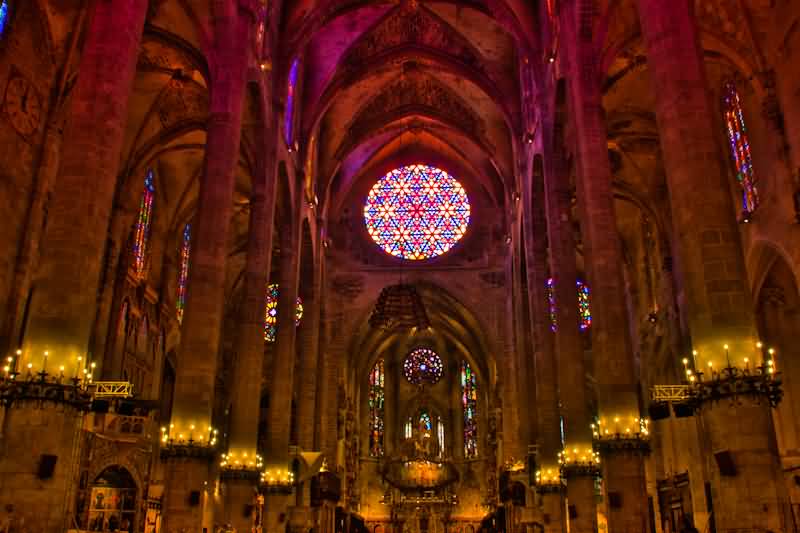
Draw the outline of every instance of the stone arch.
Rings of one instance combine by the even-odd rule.
[[[90,490],[88,527],[92,528],[92,521],[98,519],[107,523],[111,516],[116,516],[120,526],[124,518],[130,520],[130,527],[127,531],[138,531],[138,525],[144,518],[144,508],[142,504],[145,484],[143,474],[129,455],[114,448],[114,453],[101,456],[90,469],[88,475]],[[118,510],[115,503],[110,504],[105,501],[107,497],[112,495],[118,497],[122,500]],[[129,490],[133,491],[133,501],[126,500],[126,496],[121,493]],[[99,480],[108,478],[108,485],[100,485]],[[98,512],[98,506],[104,510]]]
[[[797,332],[800,331],[800,294],[796,277],[789,263],[782,256],[774,254],[756,294],[756,304],[759,335],[767,351],[771,349],[776,351],[771,357],[782,376],[784,397],[781,403],[772,411],[780,454],[800,448],[800,409],[796,406],[800,405],[800,349],[795,340]]]

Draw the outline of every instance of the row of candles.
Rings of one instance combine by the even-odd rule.
[[[708,361],[707,364],[709,379],[718,379],[722,378],[722,371],[726,369],[735,369],[743,371],[745,374],[749,374],[751,370],[751,362],[748,356],[742,359],[743,366],[739,367],[733,363],[730,358],[729,345],[724,343],[723,348],[725,352],[726,366],[716,370],[713,361]],[[775,361],[775,352],[774,348],[765,348],[762,342],[758,342],[755,347],[762,352],[762,363],[760,367],[756,366],[752,369],[758,369],[769,374],[773,374],[777,371]],[[689,358],[683,358],[682,361],[684,367],[686,378],[689,383],[703,382],[703,373],[690,368],[690,362]],[[695,363],[699,354],[697,350],[692,350],[693,361]]]
[[[43,360],[41,369],[37,371],[31,361],[21,370],[17,368],[22,356],[22,350],[17,349],[15,354],[6,358],[6,364],[3,368],[3,372],[0,377],[4,380],[14,380],[18,376],[27,370],[25,377],[29,380],[36,376],[44,380],[50,375],[53,375],[56,382],[60,382],[65,376],[66,367],[63,365],[58,366],[58,374],[49,374],[47,370],[47,364],[49,356],[49,352],[45,351],[43,355]],[[93,375],[96,367],[96,363],[92,362],[87,365],[83,357],[79,356],[76,359],[76,364],[71,379],[77,383],[92,383],[93,379]]]
[[[594,439],[619,438],[632,438],[647,439],[649,436],[649,419],[632,416],[628,418],[615,416],[610,423],[604,418],[600,418],[596,424],[591,424],[592,431]]]
[[[209,425],[206,432],[200,431],[196,433],[196,425],[192,423],[184,430],[176,430],[174,422],[168,426],[161,427],[161,442],[165,444],[176,444],[180,445],[187,444],[192,444],[202,446],[215,446],[217,441],[218,431]]]

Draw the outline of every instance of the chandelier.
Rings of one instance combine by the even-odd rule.
[[[375,307],[369,320],[370,327],[387,329],[396,327],[420,330],[426,330],[430,325],[429,319],[425,307],[419,294],[414,286],[401,283],[386,287],[382,290]]]

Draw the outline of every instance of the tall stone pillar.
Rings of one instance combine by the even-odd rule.
[[[577,190],[592,307],[592,349],[601,427],[598,442],[603,460],[603,474],[609,530],[618,533],[645,531],[648,526],[648,504],[645,479],[644,454],[647,449],[646,437],[640,430],[639,386],[635,372],[626,305],[621,245],[614,212],[612,182],[601,88],[602,74],[598,48],[593,37],[593,8],[590,3],[576,1],[562,5],[562,12],[567,18],[562,25],[569,76],[568,90],[570,109],[574,118],[578,166]]]
[[[211,460],[216,458],[215,433],[212,427],[213,400],[223,315],[226,262],[235,177],[237,167],[250,45],[249,35],[255,16],[234,3],[215,3],[215,53],[212,68],[210,117],[208,121],[204,167],[200,187],[198,210],[194,224],[186,305],[179,348],[172,419],[161,454],[166,463],[164,525],[166,531],[175,530],[201,531],[204,527],[210,529],[211,512],[205,509],[213,503],[215,481],[210,470]]]
[[[562,455],[563,472],[567,482],[567,502],[570,512],[569,531],[594,533],[597,529],[597,516],[594,492],[594,480],[598,473],[596,458],[592,450],[591,416],[586,393],[586,371],[584,361],[583,344],[579,327],[578,297],[576,290],[577,271],[576,248],[572,223],[570,182],[563,145],[563,117],[557,116],[551,131],[544,132],[546,153],[550,156],[545,158],[544,195],[546,204],[547,232],[550,251],[550,268],[556,305],[554,338],[560,403],[564,427],[564,449]]]
[[[680,271],[676,273],[680,304],[689,326],[696,370],[705,372],[702,382],[710,380],[709,364],[720,370],[727,364],[727,354],[734,366],[742,366],[745,356],[757,363],[763,357],[756,350],[755,318],[729,186],[712,119],[715,108],[710,101],[699,39],[688,0],[670,1],[638,0],[639,13],[656,101],[656,113],[671,207]],[[769,403],[758,395],[737,396],[737,402],[721,401],[718,393],[707,394],[698,412],[709,448],[706,452],[730,460],[717,462],[709,456],[712,495],[717,531],[757,529],[786,532],[786,496],[781,474]],[[717,374],[721,382],[732,385],[741,379],[723,379]]]
[[[63,364],[65,376],[76,374],[79,355],[85,357],[96,306],[96,294],[116,180],[136,62],[147,6],[146,0],[124,0],[96,5],[88,28],[62,144],[60,173],[52,189],[47,226],[42,236],[43,256],[29,264],[41,264],[29,310],[29,321],[21,358],[14,363],[18,370],[31,363],[35,372],[43,371],[46,350],[48,375],[19,374],[15,380],[0,379],[0,394],[9,404],[3,411],[3,436],[0,452],[0,497],[17,521],[34,532],[57,533],[72,527],[71,514],[75,508],[74,489],[78,482],[75,460],[79,453],[83,409],[88,407],[89,396],[65,379],[58,380],[59,368]],[[44,175],[56,169],[57,153],[46,153],[39,181],[50,179]],[[51,129],[45,139],[57,142]],[[29,258],[36,258],[36,250],[28,250]],[[31,239],[36,239],[38,229],[32,228]]]
[[[301,374],[298,378],[299,382],[299,389],[297,407],[298,444],[306,451],[317,450],[318,443],[315,438],[317,394],[319,375],[319,345],[321,306],[322,267],[320,251],[321,246],[318,238],[312,238],[310,242],[303,245],[314,246],[314,252],[303,257],[311,260],[311,264],[303,266],[303,271],[307,273],[302,279],[310,287],[300,287],[300,294],[304,295],[304,316],[298,332],[301,363]]]
[[[264,461],[268,479],[289,480],[290,462],[289,451],[292,416],[292,402],[294,394],[294,373],[296,358],[296,303],[299,289],[300,265],[300,224],[297,206],[290,207],[291,220],[281,232],[278,307],[275,357],[272,368],[272,385],[268,417],[268,430],[267,449]],[[285,526],[281,521],[281,517],[286,515],[288,508],[293,502],[291,486],[284,484],[270,489],[270,495],[266,498],[265,525],[267,531],[277,531]]]
[[[528,296],[534,353],[535,398],[531,398],[531,402],[537,409],[538,479],[537,490],[542,499],[545,530],[549,533],[560,533],[563,528],[563,490],[560,479],[558,455],[561,450],[560,427],[560,417],[558,403],[558,379],[556,357],[548,318],[549,314],[546,291],[548,274],[547,263],[547,225],[544,195],[544,171],[541,155],[536,155],[531,162],[532,166],[529,172],[530,183],[523,187],[523,225],[526,259],[526,272],[528,280]]]
[[[32,363],[38,371],[44,362],[44,351],[48,351],[48,365],[73,367],[79,355],[85,358],[96,304],[96,295],[111,210],[127,116],[128,101],[132,90],[137,58],[147,6],[146,0],[124,0],[118,4],[97,6],[90,23],[62,144],[61,165],[48,208],[48,221],[43,237],[43,253],[30,304],[29,317],[21,364]]]
[[[244,299],[241,306],[236,343],[236,363],[234,374],[228,451],[224,459],[225,464],[221,473],[225,496],[225,524],[231,524],[238,532],[252,529],[254,516],[253,510],[257,504],[257,488],[260,478],[262,462],[257,453],[257,447],[264,354],[264,326],[268,277],[271,268],[273,231],[276,199],[275,148],[275,124],[269,123],[263,126],[267,131],[262,132],[261,138],[265,152],[259,163],[259,173],[254,179],[250,205],[247,258],[244,277]]]

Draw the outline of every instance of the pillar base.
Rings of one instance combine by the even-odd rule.
[[[197,449],[190,453],[186,450],[162,450],[162,459],[165,463],[165,481],[164,504],[162,509],[163,531],[172,532],[188,531],[193,532],[213,531],[213,510],[217,499],[216,480],[211,477],[211,450],[201,453]]]
[[[791,519],[788,495],[781,471],[769,399],[765,397],[751,396],[739,396],[736,402],[726,401],[703,402],[696,410],[709,441],[708,469],[712,490],[712,499],[717,532],[752,530],[782,532],[789,530]]]
[[[224,503],[221,520],[226,525],[230,526],[237,531],[246,533],[252,531],[254,526],[260,526],[259,492],[258,487],[260,479],[260,472],[248,470],[224,470],[220,476],[221,490],[224,496]]]
[[[2,428],[3,453],[0,457],[0,498],[8,513],[4,518],[10,520],[14,529],[34,531],[38,533],[61,533],[70,527],[71,517],[75,510],[75,489],[78,484],[78,459],[81,437],[83,413],[81,409],[68,403],[33,400],[19,400],[2,410],[0,424]]]
[[[650,447],[645,443],[640,447],[633,446],[627,447],[610,447],[603,450],[603,476],[605,488],[605,506],[607,514],[609,531],[621,533],[637,533],[649,530],[649,513],[644,458]]]
[[[566,467],[564,471],[564,476],[567,480],[566,496],[568,532],[573,533],[597,533],[597,507],[594,486],[597,472],[594,468],[590,469]]]
[[[269,491],[264,494],[264,520],[263,529],[265,533],[278,532],[285,532],[289,520],[289,509],[295,502],[295,498],[292,492],[278,491]]]
[[[542,515],[542,520],[545,533],[562,533],[564,530],[564,488],[559,486],[558,490],[553,490],[539,491],[541,501]]]

